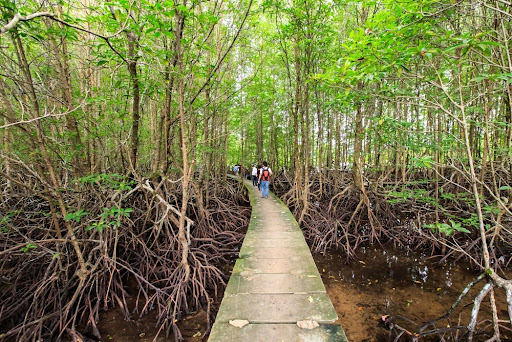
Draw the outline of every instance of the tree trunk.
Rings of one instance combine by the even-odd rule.
[[[307,212],[309,204],[309,176],[310,150],[311,148],[309,134],[310,130],[309,109],[309,82],[306,82],[304,89],[304,101],[303,106],[304,110],[303,113],[305,124],[305,128],[302,133],[302,138],[304,142],[304,172],[304,184],[302,192],[302,212],[300,216],[298,221],[299,225],[304,221],[304,217]],[[305,69],[308,71],[309,67]]]
[[[58,69],[59,84],[62,92],[62,102],[65,106],[64,111],[72,111],[74,106],[73,102],[71,76],[68,59],[69,54],[67,46],[67,41],[66,37],[61,37],[59,46],[53,37],[49,39],[50,44],[55,52],[57,69]],[[75,178],[81,175],[87,170],[84,170],[85,164],[81,157],[83,153],[83,148],[76,118],[75,119],[74,113],[70,113],[65,116],[66,128],[67,132],[71,136],[73,160],[75,165],[73,165]],[[62,10],[60,4],[57,8],[57,13],[60,17]],[[45,22],[49,28],[52,24],[48,19]],[[65,30],[65,27],[61,24],[59,24],[60,30]]]
[[[189,186],[192,167],[189,167],[188,161],[187,140],[187,133],[185,121],[184,92],[184,69],[183,65],[181,40],[177,38],[176,49],[177,53],[178,81],[179,103],[180,130],[181,134],[181,146],[183,167],[182,192],[181,214],[179,220],[178,235],[181,247],[181,265],[185,272],[183,280],[184,283],[188,283],[190,276],[190,266],[188,262],[189,246],[185,230],[186,214],[189,197]],[[181,22],[183,14],[176,7],[176,32],[178,32],[177,36],[181,37]]]
[[[19,34],[15,28],[13,31],[13,41],[19,64],[25,78],[24,82],[32,107],[32,118],[39,118],[41,115],[40,107],[36,93],[29,65],[27,61],[23,45]],[[58,189],[60,188],[60,181],[54,169],[49,155],[44,142],[44,137],[42,131],[41,120],[36,120],[35,123],[37,145],[44,161],[52,189],[48,189],[57,200],[62,217],[66,217],[67,213],[67,209],[63,199]],[[74,229],[68,220],[65,224],[71,244],[73,247],[80,267],[76,272],[77,277],[79,278],[82,284],[89,271],[79,244],[74,233]],[[40,175],[43,176],[46,172],[43,171],[41,165],[38,166]],[[73,306],[73,303],[68,304]]]
[[[333,112],[329,110],[327,116],[328,114],[327,124],[328,122],[327,145],[326,167],[329,171],[333,166],[332,164],[333,162],[332,154],[333,142],[333,133],[334,119],[333,121],[334,114]]]
[[[137,62],[138,58],[136,49],[139,37],[135,34],[131,32],[127,32],[128,44],[128,68],[130,76],[130,82],[132,86],[132,94],[133,98],[132,107],[132,123],[130,149],[130,157],[131,167],[135,170],[137,163],[137,158],[139,143],[139,133],[140,111],[140,93],[139,80],[137,70]]]
[[[256,125],[256,159],[261,162],[261,161],[265,160],[263,150],[263,115],[262,111],[261,111],[256,108],[256,104],[257,103],[253,102],[253,112],[255,113]]]
[[[361,155],[363,151],[362,150],[362,146],[365,132],[364,130],[363,121],[362,106],[359,102],[356,109],[355,128],[354,146],[353,163],[353,167],[352,174],[355,187],[360,190],[361,194],[361,199],[365,194],[365,189],[363,177],[364,159]],[[359,84],[357,88],[359,91],[363,88],[362,84]]]
[[[342,147],[344,144],[341,140],[341,113],[337,111],[334,112],[335,120],[334,118],[335,124],[335,136],[336,146],[335,150],[334,167],[336,170],[340,170],[341,166],[341,157]],[[329,166],[332,167],[332,165]]]
[[[302,176],[301,172],[302,168],[300,164],[299,155],[300,152],[299,147],[299,117],[300,107],[302,102],[301,93],[301,66],[300,53],[297,41],[295,43],[294,49],[295,61],[296,79],[295,92],[293,113],[294,141],[294,173],[295,171],[294,180],[295,191],[296,193],[295,198],[301,198]]]

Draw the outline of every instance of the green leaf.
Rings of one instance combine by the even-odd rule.
[[[470,233],[470,231],[466,229],[461,226],[461,223],[457,223],[452,220],[450,220],[452,230],[460,231],[466,233]]]
[[[433,163],[434,163],[434,160],[432,156],[423,156],[425,157],[413,158],[412,159],[413,163],[414,161],[414,166],[420,168],[431,168]]]
[[[31,243],[27,243],[25,247],[21,248],[21,251],[25,253],[26,251],[27,253],[30,249],[34,249],[38,247],[36,245]]]
[[[181,4],[177,6],[178,10],[181,12],[186,14],[187,12],[188,14],[188,10],[187,7]]]
[[[455,230],[466,233],[471,233],[470,231],[462,227],[459,227]]]
[[[76,212],[71,212],[66,215],[65,220],[65,221],[69,221],[73,220],[79,223],[81,218],[81,217],[90,214],[82,209],[80,209]]]

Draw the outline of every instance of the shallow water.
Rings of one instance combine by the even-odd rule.
[[[402,315],[420,325],[443,315],[455,301],[463,290],[479,274],[461,262],[454,264],[441,264],[424,254],[407,250],[396,250],[380,247],[376,248],[360,248],[357,260],[346,263],[345,256],[334,253],[325,255],[319,254],[314,257],[329,295],[338,314],[338,323],[342,324],[350,341],[354,342],[389,341],[389,330],[382,321],[383,315]],[[465,310],[456,310],[451,319],[438,322],[437,328],[467,324],[471,307],[467,305]],[[499,305],[499,317],[507,320],[504,292],[496,291],[496,298]],[[396,318],[395,323],[414,333],[415,325],[405,319]],[[471,303],[471,299],[484,284],[478,284],[469,294],[460,307]],[[485,318],[489,312],[489,305],[485,301],[479,319]],[[508,340],[506,336],[502,336],[502,341]],[[438,337],[428,341],[438,341]]]

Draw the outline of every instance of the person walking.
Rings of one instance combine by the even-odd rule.
[[[257,179],[258,191],[261,191],[261,184],[259,180],[261,172],[262,165],[257,165]]]
[[[252,174],[252,180],[253,186],[257,186],[258,184],[258,170],[256,164],[257,163],[253,163]]]
[[[272,171],[269,166],[268,168],[268,163],[264,160],[263,165],[263,166],[261,170],[259,178],[259,183],[260,181],[261,185],[262,198],[268,198],[269,188],[270,177],[272,176]]]

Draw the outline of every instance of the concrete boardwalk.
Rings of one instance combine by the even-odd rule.
[[[248,189],[252,208],[252,215],[247,233],[227,287],[217,316],[209,338],[209,342],[230,341],[271,342],[328,341],[347,342],[342,326],[331,324],[337,319],[337,315],[328,296],[303,235],[296,221],[286,206],[274,195],[270,194],[268,199],[261,198],[260,193],[247,180],[245,184]]]

